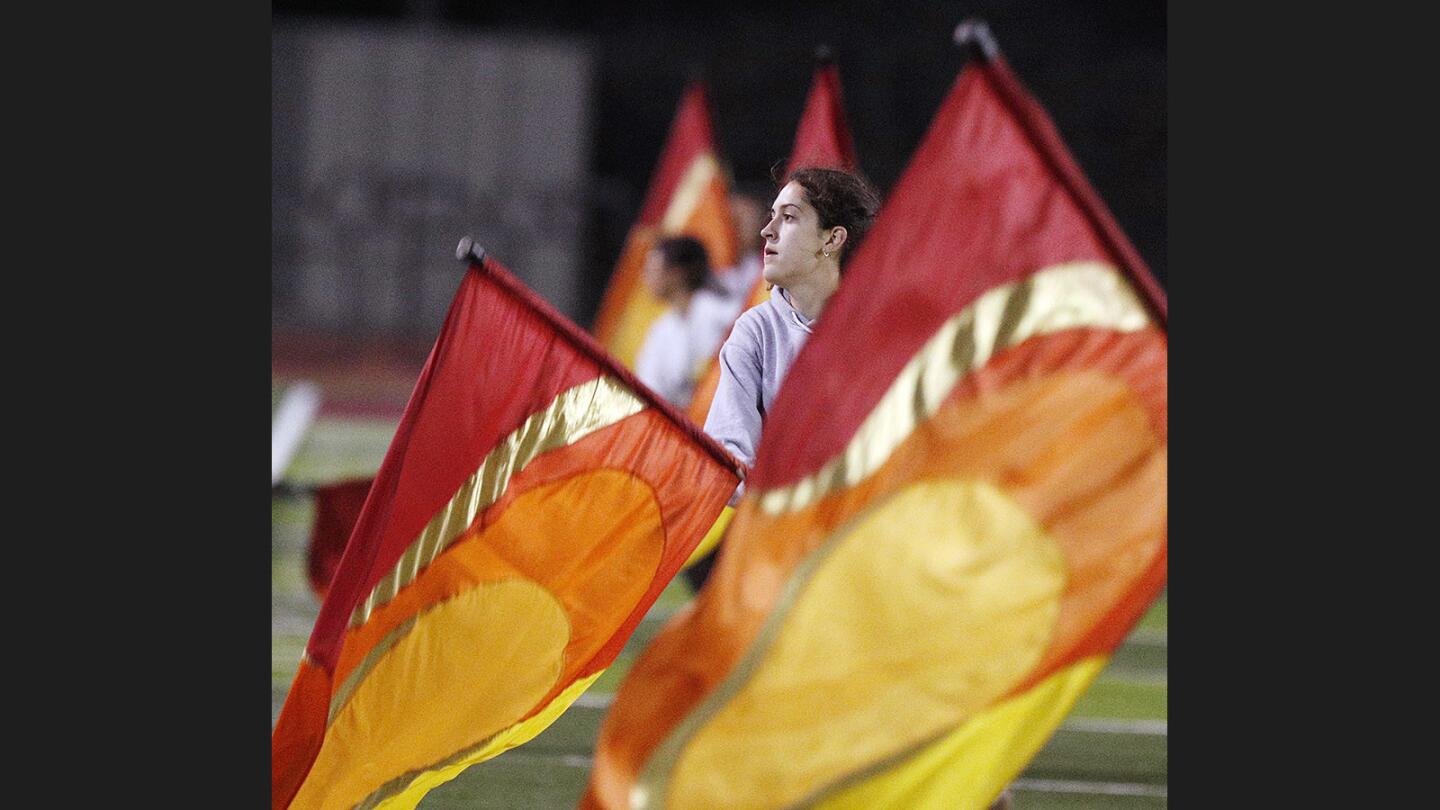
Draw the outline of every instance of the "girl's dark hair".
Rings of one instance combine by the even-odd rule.
[[[663,238],[656,244],[656,249],[660,251],[664,264],[679,271],[685,288],[688,292],[692,293],[705,286],[710,278],[710,267],[707,250],[700,241],[690,236],[680,235]]]
[[[830,168],[804,167],[791,173],[787,180],[798,183],[805,191],[807,201],[817,211],[820,229],[827,229],[840,225],[847,230],[847,239],[840,252],[840,266],[842,273],[872,225],[880,205],[879,193],[870,182],[858,173]]]

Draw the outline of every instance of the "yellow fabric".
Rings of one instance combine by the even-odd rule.
[[[1033,337],[1083,327],[1100,327],[1131,333],[1150,326],[1146,309],[1114,267],[1100,262],[1080,261],[1050,266],[1020,281],[992,289],[945,322],[904,367],[841,452],[818,471],[794,483],[755,494],[763,511],[775,515],[798,511],[838,489],[852,487],[875,472],[905,440],[940,407],[960,380],[986,365],[996,353]]]
[[[943,738],[884,771],[834,793],[813,806],[813,810],[875,810],[879,808],[903,808],[907,810],[984,810],[1015,777],[1046,741],[1110,658],[1101,654],[1078,662],[1051,675],[1033,688],[982,713]]]
[[[736,509],[727,505],[722,510],[715,522],[700,543],[682,565],[682,570],[690,567],[708,554],[720,540],[734,515]]]
[[[844,527],[798,571],[751,651],[699,709],[656,752],[642,774],[635,796],[643,800],[660,799],[671,810],[718,807],[737,808],[787,807],[811,798],[830,786],[926,742],[985,710],[1016,686],[1040,658],[1050,640],[1066,580],[1063,557],[1051,538],[1004,492],[983,480],[933,479],[909,485]]]
[[[400,793],[375,806],[384,810],[412,810],[429,791],[459,775],[465,768],[482,762],[529,741],[549,726],[584,692],[603,674],[602,670],[574,683],[558,696],[538,714],[505,730],[476,751],[457,763],[421,774]]]
[[[482,738],[503,731],[541,699],[556,683],[571,630],[562,606],[551,593],[530,580],[513,579],[482,584],[424,612],[411,632],[399,640],[358,685],[327,731],[324,744],[291,807],[298,808],[350,808],[388,786],[397,775],[429,769]],[[512,627],[522,619],[526,633],[498,633],[495,628]],[[487,684],[485,689],[458,689],[455,684]],[[459,644],[456,639],[473,639],[473,643]]]
[[[460,538],[478,514],[502,496],[512,479],[537,457],[558,447],[569,446],[594,433],[644,409],[645,404],[631,391],[612,376],[602,376],[561,391],[545,408],[530,415],[521,426],[499,441],[446,504],[437,513],[392,568],[353,611],[350,625],[361,627],[377,607],[383,606],[423,571],[440,553]]]
[[[490,525],[473,528],[426,567],[395,598],[379,608],[362,627],[348,634],[336,671],[339,682],[332,700],[330,718],[348,701],[356,686],[433,605],[470,589],[477,583],[520,579],[532,581],[558,599],[570,618],[570,640],[561,657],[573,664],[564,677],[567,686],[581,662],[587,661],[603,646],[646,592],[661,558],[665,526],[653,489],[628,471],[602,468],[562,477],[552,482],[524,489]],[[546,465],[564,458],[541,455],[527,468],[543,478]],[[524,614],[514,614],[502,626],[510,630],[526,626]]]
[[[613,334],[606,344],[607,350],[628,368],[634,369],[641,348],[652,324],[665,312],[667,306],[642,283],[636,285],[618,318]]]

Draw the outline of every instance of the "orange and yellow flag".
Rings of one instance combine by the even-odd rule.
[[[632,227],[599,308],[592,332],[600,343],[626,366],[632,369],[650,326],[664,311],[665,305],[643,285],[642,271],[646,256],[659,236],[689,234],[704,243],[712,267],[719,273],[728,270],[735,262],[736,248],[728,203],[730,182],[715,148],[708,101],[703,83],[691,83],[682,99],[638,219]]]
[[[467,270],[334,574],[272,738],[272,803],[275,808],[413,807],[425,793],[465,769],[532,738],[555,720],[611,663],[640,620],[718,515],[739,481],[737,462],[605,355],[601,348],[489,258]]]
[[[856,161],[853,143],[845,118],[838,69],[833,63],[826,61],[817,67],[797,129],[786,171],[786,175],[803,166],[856,169]],[[718,349],[700,376],[686,410],[691,419],[704,426],[720,377]],[[769,298],[769,286],[762,273],[756,279],[741,310],[745,310],[762,303]]]
[[[998,58],[964,69],[778,395],[721,555],[696,603],[657,635],[625,679],[603,724],[585,808],[985,808],[1039,750],[1160,590],[1167,576],[1167,340],[1165,295],[1082,176],[1044,112]]]

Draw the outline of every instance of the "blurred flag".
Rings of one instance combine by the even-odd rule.
[[[837,66],[826,60],[815,71],[810,91],[798,126],[792,151],[786,170],[786,175],[801,167],[810,166],[855,169],[857,164],[852,140],[845,118]],[[705,422],[720,376],[717,348],[716,355],[708,363],[696,386],[687,410],[691,419],[702,426]],[[762,273],[757,277],[741,312],[769,299],[769,286]]]
[[[641,272],[647,255],[658,236],[684,233],[695,237],[705,245],[712,267],[729,268],[735,263],[736,249],[728,204],[729,180],[718,159],[704,84],[695,82],[686,89],[637,222],[632,227],[597,314],[593,331],[600,344],[631,369],[652,322],[664,312],[665,305],[644,286]]]
[[[652,603],[714,520],[738,482],[737,462],[606,356],[601,348],[490,259],[467,270],[342,557],[272,736],[272,799],[274,807],[413,807],[428,790],[542,731],[607,668]]]
[[[1165,296],[1085,180],[1045,114],[999,59],[963,70],[779,394],[721,556],[693,608],[662,629],[631,670],[602,726],[585,807],[985,808],[1039,750],[1160,590],[1167,576],[1167,337]]]
[[[631,369],[651,324],[664,310],[665,304],[651,294],[640,277],[644,261],[658,236],[686,232],[704,243],[713,268],[722,273],[735,265],[736,249],[728,205],[729,181],[719,163],[714,142],[707,95],[701,82],[688,86],[675,117],[655,175],[640,214],[631,231],[601,303],[593,331],[597,340],[615,357]],[[324,590],[347,541],[370,481],[355,481],[316,490],[316,517],[308,545],[311,589],[323,600]],[[822,132],[817,124],[808,135],[804,120],[797,140],[824,154],[831,142],[843,142],[849,150],[849,134],[840,122],[840,132]],[[695,396],[704,398],[702,409],[689,408],[692,419],[702,426],[719,376],[714,359]],[[833,105],[839,114],[838,77],[827,80],[834,84],[833,98],[819,96],[820,75],[817,71],[817,90],[812,91],[806,114],[810,118],[821,114],[810,110],[820,104]],[[699,559],[714,546],[720,532],[715,530],[689,562]],[[760,295],[766,291],[762,279],[759,283]],[[358,490],[360,503],[353,503],[353,496]]]
[[[316,487],[313,493],[313,520],[307,550],[307,574],[311,589],[318,599],[323,601],[374,480],[373,478],[354,478]]]

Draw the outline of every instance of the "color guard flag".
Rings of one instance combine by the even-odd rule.
[[[852,140],[845,118],[837,66],[827,60],[817,67],[796,134],[785,175],[801,167],[810,166],[855,169],[857,164]],[[696,424],[704,425],[720,376],[717,347],[716,356],[711,359],[697,384],[686,412]],[[755,280],[742,311],[762,303],[769,299],[769,286],[762,273]]]
[[[584,806],[611,808],[985,808],[1031,760],[1161,589],[1167,573],[1167,339],[1165,296],[1087,183],[1046,116],[998,57],[964,68],[778,395],[722,553],[694,607],[662,629],[631,670],[604,722]]]
[[[356,478],[331,483],[316,488],[313,495],[314,516],[307,551],[307,577],[312,591],[319,600],[323,601],[374,480],[373,478]]]
[[[484,258],[467,270],[347,544],[272,736],[272,801],[275,808],[413,807],[428,790],[543,731],[611,663],[642,617],[713,522],[738,483],[737,462],[605,355],[597,344],[524,287],[494,260]]]
[[[735,264],[736,248],[728,203],[729,181],[717,158],[705,88],[698,82],[688,87],[678,110],[637,222],[633,225],[600,306],[593,331],[599,342],[628,368],[634,368],[637,355],[652,322],[664,312],[665,304],[651,293],[643,283],[642,271],[647,254],[658,237],[684,233],[695,237],[705,245],[712,268],[725,269]]]

